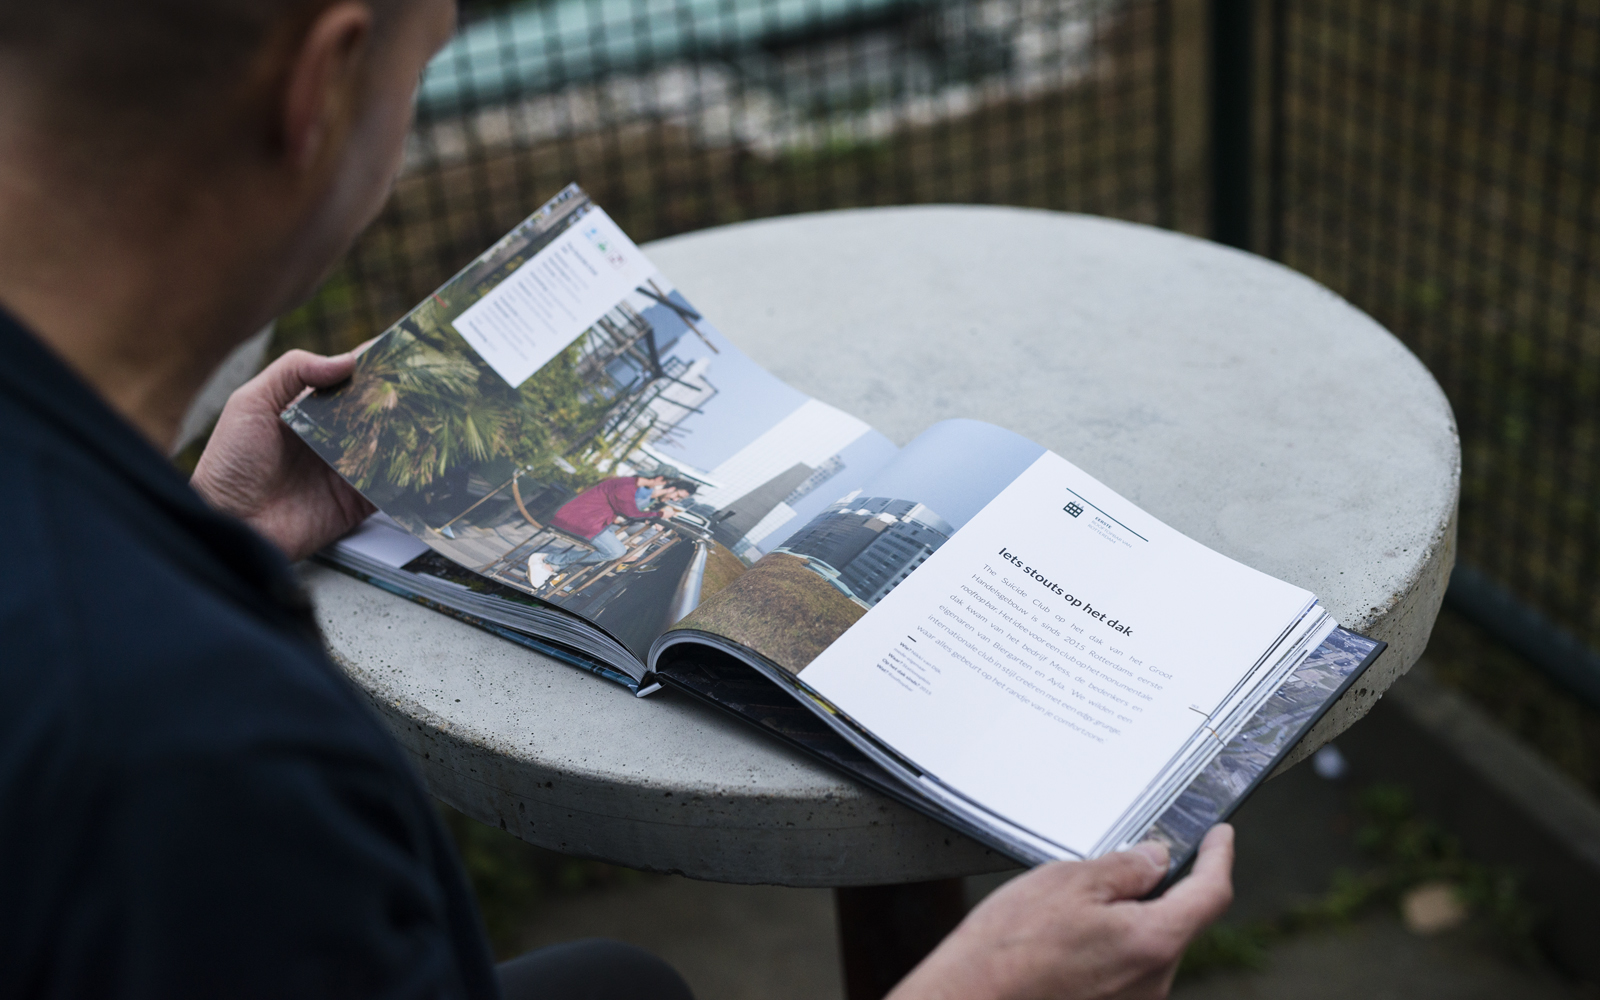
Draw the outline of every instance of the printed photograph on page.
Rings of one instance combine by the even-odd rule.
[[[1374,640],[1337,628],[1260,708],[1250,722],[1160,816],[1143,838],[1162,841],[1176,860],[1196,848],[1207,831],[1219,821],[1259,776],[1268,769],[1352,674],[1359,669],[1377,645]]]
[[[680,622],[678,627],[714,633],[744,646],[796,675],[937,551],[954,533],[1043,453],[1043,447],[1003,429],[969,419],[941,422],[912,442],[861,487],[835,497],[813,516],[783,536],[768,541],[767,553],[733,585]]]
[[[818,508],[831,479],[887,461],[895,447],[863,423],[788,387],[745,357],[574,187],[553,201],[400,321],[363,354],[350,383],[292,406],[284,417],[333,467],[404,528],[462,567],[594,620],[640,656],[658,634],[743,573],[777,530]],[[582,298],[597,285],[617,291],[588,322]]]

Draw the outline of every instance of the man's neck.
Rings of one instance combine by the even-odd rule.
[[[216,218],[218,200],[191,193],[173,193],[170,180],[154,167],[110,185],[72,179],[72,173],[19,154],[15,145],[0,164],[0,302],[159,449],[167,450],[192,399],[227,352],[272,316],[261,304],[241,301],[229,289],[252,287],[235,279],[251,264],[238,240],[230,247],[226,219]]]

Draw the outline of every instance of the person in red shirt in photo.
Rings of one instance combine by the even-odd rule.
[[[673,479],[652,488],[652,497],[666,502],[661,508],[642,512],[637,505],[637,490],[654,482],[650,477],[627,476],[609,478],[579,494],[560,508],[549,523],[567,534],[586,539],[594,548],[590,553],[576,548],[551,556],[536,552],[529,560],[529,581],[539,586],[553,575],[575,565],[592,565],[622,558],[628,551],[617,529],[618,521],[671,517],[683,511],[671,502],[685,500],[695,492],[696,484],[688,480]]]

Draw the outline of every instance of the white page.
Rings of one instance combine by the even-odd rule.
[[[652,264],[602,209],[594,208],[455,319],[451,324],[490,366],[513,387],[519,386],[593,325],[633,289],[655,274]]]
[[[801,679],[871,732],[945,784],[1077,854],[1087,854],[1138,799],[1312,599],[1310,593],[1216,554],[1157,521],[1060,457],[1047,452],[805,669]]]
[[[351,533],[335,543],[339,547],[356,553],[391,568],[399,568],[429,550],[429,546],[406,530],[387,515],[379,511],[370,516]]]

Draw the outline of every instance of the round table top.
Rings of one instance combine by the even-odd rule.
[[[648,255],[727,336],[777,376],[904,443],[938,419],[969,416],[1002,425],[1044,444],[1199,542],[1316,593],[1346,627],[1390,642],[1390,649],[1301,746],[1301,756],[1349,726],[1423,651],[1453,562],[1460,448],[1446,398],[1420,362],[1372,319],[1305,277],[1258,257],[1150,227],[1045,211],[968,207],[922,207],[845,211],[750,222],[649,244]],[[630,866],[723,881],[819,886],[898,883],[1009,868],[1012,862],[719,713],[671,693],[640,700],[616,686],[330,570],[305,567],[330,650],[380,708],[440,798],[531,843]]]

